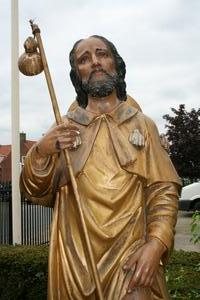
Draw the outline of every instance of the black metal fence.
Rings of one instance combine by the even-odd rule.
[[[51,225],[53,209],[30,203],[27,199],[22,197],[21,202],[21,207],[22,229],[22,244],[27,245],[35,245],[44,244],[49,242],[50,230],[50,225]],[[0,185],[0,244],[12,244],[12,188],[10,183],[4,183]]]
[[[6,183],[4,184],[0,184],[0,244],[12,244],[12,210],[11,191],[11,185],[10,183]]]

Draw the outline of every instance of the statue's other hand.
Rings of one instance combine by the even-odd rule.
[[[157,269],[158,269],[161,257],[166,250],[166,247],[162,242],[155,238],[153,238],[147,242],[141,247],[132,255],[128,258],[128,260],[124,266],[124,268],[123,266],[124,271],[131,271],[132,269],[133,274],[128,287],[127,294],[132,293],[135,287],[151,287],[153,283]]]
[[[66,148],[71,150],[80,145],[80,132],[78,127],[72,124],[71,125],[68,121],[64,121],[66,122],[62,124],[50,129],[38,142],[36,146],[37,152],[42,156],[51,155],[55,153],[60,152],[61,150]]]

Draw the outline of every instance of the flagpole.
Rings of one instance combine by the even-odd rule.
[[[11,162],[12,170],[12,230],[13,244],[21,244],[21,200],[19,187],[20,165],[20,144],[19,121],[19,77],[18,64],[19,51],[18,47],[19,43],[18,6],[18,0],[11,0],[11,119],[12,141],[12,164]]]

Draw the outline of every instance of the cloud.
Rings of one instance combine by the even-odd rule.
[[[61,0],[57,2],[44,0],[44,1],[35,0],[34,2],[26,1],[19,1],[20,53],[23,53],[23,42],[31,33],[28,19],[35,18],[40,27],[44,45],[61,112],[64,114],[75,96],[74,90],[69,78],[69,69],[68,54],[76,40],[94,34],[104,35],[114,43],[127,64],[127,92],[138,100],[146,114],[155,120],[160,130],[164,130],[163,114],[170,113],[170,107],[176,107],[181,103],[186,103],[186,109],[199,107],[200,80],[199,75],[200,61],[199,57],[200,49],[199,37],[200,23],[199,14],[200,4],[198,0],[189,1],[167,0],[160,1],[154,0],[129,0],[125,3],[119,0],[114,1],[108,0],[97,1],[92,0],[84,1],[85,0],[69,1]],[[20,94],[21,130],[27,133],[28,138],[38,139],[54,121],[47,86],[43,74],[31,78],[20,75]],[[0,56],[1,71],[0,76],[0,106],[1,116],[0,121],[1,143],[8,143],[10,139],[10,40],[10,1],[0,0],[1,9],[0,16],[0,23],[2,42]]]

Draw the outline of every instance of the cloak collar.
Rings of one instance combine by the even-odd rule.
[[[123,101],[113,110],[109,113],[104,114],[104,115],[109,116],[118,124],[120,124],[127,120],[136,114],[139,110],[124,101]],[[73,111],[69,111],[67,114],[67,117],[72,120],[82,125],[86,126],[96,119],[100,117],[99,116],[93,113],[89,112],[85,109],[84,109],[79,106]]]

